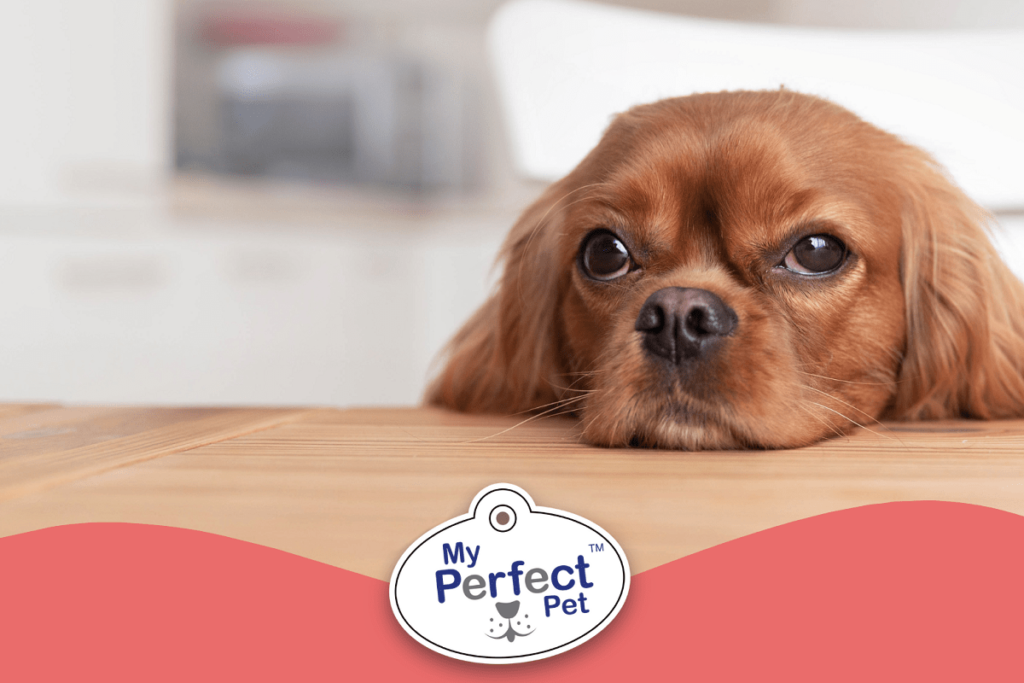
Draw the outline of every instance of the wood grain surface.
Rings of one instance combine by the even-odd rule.
[[[887,501],[933,499],[980,504],[1024,514],[1024,421],[903,423],[884,424],[807,448],[787,451],[691,452],[593,448],[579,443],[577,423],[561,418],[530,420],[460,415],[433,409],[273,410],[16,407],[0,408],[0,536],[75,522],[118,521],[169,525],[208,531],[273,547],[385,580],[404,549],[427,529],[466,511],[474,495],[486,485],[504,481],[524,487],[539,505],[569,510],[597,522],[618,538],[636,572],[772,526],[834,510]]]
[[[270,409],[112,408],[93,407],[67,408],[56,406],[26,406],[23,410],[10,406],[7,412],[0,412],[0,501],[12,498],[105,471],[222,440],[285,422],[303,412]]]

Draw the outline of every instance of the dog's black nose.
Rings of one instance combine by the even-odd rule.
[[[692,288],[668,287],[657,291],[650,295],[641,308],[635,324],[635,329],[644,334],[643,344],[650,353],[678,364],[687,359],[697,358],[708,353],[722,338],[731,334],[739,323],[736,313],[715,294],[707,290]]]
[[[504,617],[506,619],[511,619],[517,615],[520,604],[519,600],[507,603],[497,602],[496,604],[496,608],[500,616]]]

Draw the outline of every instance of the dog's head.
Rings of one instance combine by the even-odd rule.
[[[617,117],[598,145],[570,175],[551,186],[515,225],[503,249],[504,273],[498,290],[452,341],[446,366],[427,394],[429,401],[465,411],[514,413],[557,406],[581,416],[584,438],[595,444],[686,448],[789,447],[807,444],[880,418],[1001,417],[1024,414],[1024,290],[995,253],[985,233],[986,214],[959,191],[926,154],[822,99],[780,91],[703,94],[637,107]]]

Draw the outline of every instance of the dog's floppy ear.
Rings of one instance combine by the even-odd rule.
[[[560,373],[556,321],[561,283],[565,275],[557,242],[563,217],[560,202],[564,199],[568,178],[553,185],[520,217],[504,244],[499,261],[504,261],[504,271],[497,289],[448,344],[444,368],[426,392],[426,402],[468,412],[514,413],[533,409],[556,400],[557,377]]]
[[[968,417],[988,419],[1024,416],[1024,288],[995,251],[985,229],[991,217],[947,180],[930,159],[919,160],[920,164],[905,174],[901,264],[907,326],[907,342],[891,416],[903,419],[933,419]]]

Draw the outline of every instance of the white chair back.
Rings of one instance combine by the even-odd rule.
[[[992,210],[1024,209],[1024,30],[919,32],[897,31],[845,31],[719,22],[564,0],[514,0],[499,10],[491,26],[490,43],[517,169],[530,178],[553,180],[570,171],[596,143],[612,115],[640,103],[698,92],[743,89],[789,89],[822,96],[845,106],[867,120],[931,152],[970,196]]]

